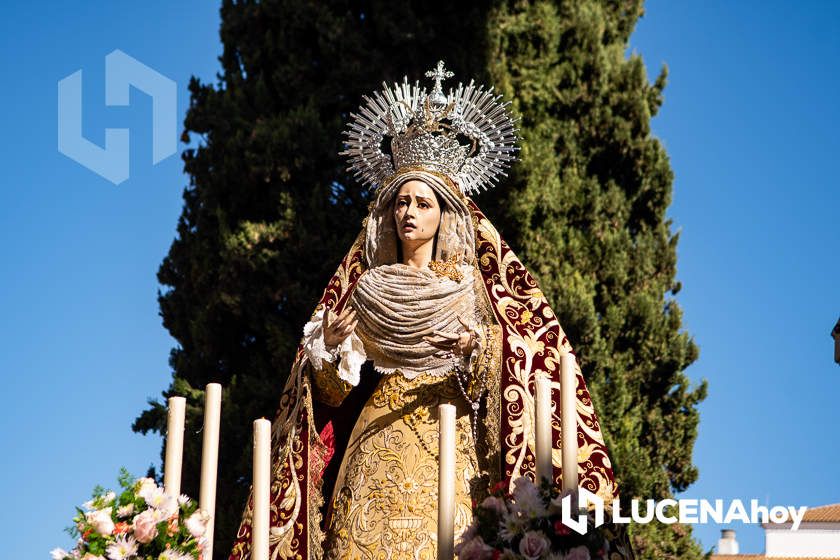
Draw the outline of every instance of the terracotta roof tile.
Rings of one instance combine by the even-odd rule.
[[[811,508],[806,510],[803,518],[803,522],[840,522],[840,503]]]

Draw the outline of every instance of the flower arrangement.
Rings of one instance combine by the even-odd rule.
[[[571,504],[577,504],[577,494],[570,492],[560,493],[547,482],[538,487],[528,479],[523,477],[515,480],[513,494],[505,493],[504,483],[497,484],[480,504],[473,506],[473,521],[461,536],[455,550],[459,560],[599,560],[608,558],[609,542],[595,526],[591,511],[588,521],[588,529],[585,535],[574,532],[561,521],[562,499],[571,494]]]
[[[53,560],[201,560],[209,515],[199,509],[196,503],[185,495],[178,497],[170,496],[151,478],[134,479],[125,469],[121,469],[118,481],[122,490],[120,494],[98,487],[94,490],[92,499],[77,509],[77,515],[73,518],[74,524],[67,531],[78,540],[76,546],[68,552],[58,547],[51,552]]]

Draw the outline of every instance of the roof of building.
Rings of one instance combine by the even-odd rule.
[[[840,503],[810,508],[806,510],[803,518],[803,522],[840,522]]]
[[[803,523],[807,522],[818,523],[840,523],[840,503],[836,503],[817,507],[809,508],[805,511],[803,518]],[[712,554],[709,560],[771,560],[776,559],[781,560],[782,557],[776,556],[768,556],[764,554]],[[840,560],[838,556],[827,557],[823,556],[819,557],[807,556],[809,557],[784,557],[784,560]],[[775,524],[770,523],[768,524],[761,524],[765,527],[771,527]]]

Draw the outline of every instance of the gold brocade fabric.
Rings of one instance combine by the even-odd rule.
[[[480,466],[472,436],[468,405],[461,395],[452,375],[445,378],[423,374],[410,381],[398,372],[383,377],[357,420],[339,471],[332,503],[332,514],[327,528],[324,555],[326,559],[431,560],[437,556],[438,468],[438,404],[455,403],[457,412],[455,535],[459,535],[471,521],[471,502],[486,480],[479,484]]]

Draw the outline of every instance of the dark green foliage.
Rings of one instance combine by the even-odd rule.
[[[189,179],[177,236],[159,270],[161,316],[178,345],[172,352],[173,382],[163,396],[184,395],[188,400],[182,491],[197,498],[204,385],[216,381],[224,386],[215,557],[225,559],[237,527],[250,481],[251,421],[272,416],[304,325],[325,285],[360,228],[368,199],[344,170],[340,132],[350,112],[383,81],[418,79],[441,58],[459,79],[490,83],[512,100],[524,136],[522,158],[503,185],[477,200],[538,279],[580,356],[606,434],[624,496],[663,497],[697,479],[691,456],[698,420],[696,405],[705,395],[705,385],[691,390],[683,370],[697,358],[697,348],[680,327],[680,310],[668,294],[676,294],[676,240],[664,215],[670,200],[672,173],[662,145],[650,136],[649,121],[661,104],[665,73],[649,85],[641,58],[624,56],[628,38],[642,10],[639,2],[598,1],[473,3],[386,1],[362,2],[225,2],[221,10],[222,67],[215,86],[192,78],[184,138],[198,140],[183,156]],[[700,555],[687,530],[649,526],[635,530],[643,558],[696,558]],[[134,430],[165,432],[165,407],[152,402],[135,423]]]
[[[496,189],[485,203],[505,238],[535,275],[554,308],[581,361],[602,425],[624,498],[663,498],[688,487],[699,475],[691,460],[699,419],[696,406],[706,395],[706,384],[693,388],[683,370],[697,359],[698,349],[688,334],[681,332],[681,311],[672,296],[680,289],[675,279],[677,238],[665,213],[670,202],[673,176],[665,149],[650,133],[650,120],[661,106],[666,70],[650,85],[641,59],[638,55],[625,56],[629,37],[642,10],[642,1],[571,0],[563,2],[509,2],[493,9],[489,18],[490,77],[522,118],[523,157],[505,188]],[[632,528],[641,558],[700,558],[700,549],[690,538],[690,528],[649,525]]]

